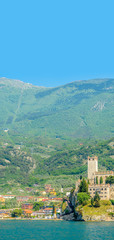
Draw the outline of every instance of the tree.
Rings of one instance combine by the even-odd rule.
[[[100,180],[100,184],[104,183],[103,182],[103,179],[101,175]]]
[[[99,192],[96,192],[94,198],[94,202],[95,202],[94,206],[96,207],[100,207],[100,197],[98,193]]]
[[[35,192],[34,195],[36,196],[40,196],[40,193],[39,192]]]
[[[96,207],[100,207],[100,201],[97,199],[95,202],[94,206]]]
[[[9,201],[9,199],[5,201],[5,207],[6,209],[13,208],[17,208],[18,207],[18,203],[16,199],[17,198],[15,198],[11,199]]]
[[[94,201],[99,200],[100,200],[100,197],[97,191],[96,192],[94,197]]]
[[[12,211],[11,216],[14,217],[18,217],[22,215],[22,209],[16,209]]]
[[[33,209],[36,211],[40,209],[44,206],[44,203],[42,202],[35,202],[33,206]]]
[[[98,177],[96,177],[96,184],[98,184]]]
[[[80,184],[79,188],[79,192],[84,192],[88,193],[88,185],[85,179],[83,178]]]
[[[56,214],[56,208],[54,204],[53,205],[53,215]]]
[[[94,204],[94,199],[92,197],[91,199],[91,204],[92,208]]]
[[[108,184],[114,184],[114,176],[110,176],[106,178],[106,184],[110,183]]]
[[[114,205],[114,200],[111,199],[110,202],[111,200],[112,205]]]
[[[90,198],[88,194],[84,192],[81,192],[77,194],[77,199],[79,203],[79,204],[86,205],[88,202],[89,198]]]

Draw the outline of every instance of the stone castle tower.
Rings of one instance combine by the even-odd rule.
[[[94,180],[95,173],[98,172],[98,157],[97,156],[91,157],[88,156],[88,179],[90,180]]]

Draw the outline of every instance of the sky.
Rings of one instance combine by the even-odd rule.
[[[6,77],[12,79],[17,79],[40,86],[52,87],[62,85],[73,81],[97,78],[114,78],[114,1],[112,0],[9,0],[0,1],[0,77]]]

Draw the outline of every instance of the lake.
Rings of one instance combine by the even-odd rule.
[[[0,223],[0,240],[53,240],[104,240],[110,240],[114,239],[113,226],[114,228],[114,222],[76,222],[54,221],[47,221],[43,220],[43,221],[36,220],[30,221],[32,220],[1,220]]]

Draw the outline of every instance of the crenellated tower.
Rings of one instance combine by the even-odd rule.
[[[98,157],[97,156],[91,157],[88,156],[88,179],[90,180],[94,180],[95,173],[98,172]]]

